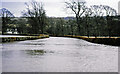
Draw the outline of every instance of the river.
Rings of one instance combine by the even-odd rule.
[[[84,40],[74,38],[56,37],[51,37],[49,38],[33,40],[20,41],[7,43],[3,43],[2,52],[2,71],[5,72],[118,72],[118,48],[119,47],[100,44],[91,43]]]

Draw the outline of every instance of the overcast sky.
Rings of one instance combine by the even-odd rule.
[[[38,1],[42,1],[44,3],[44,7],[46,11],[47,16],[62,17],[71,16],[75,16],[72,14],[68,14],[64,7],[65,6],[64,3],[66,0],[36,0]],[[7,8],[9,10],[17,17],[21,16],[21,11],[25,10],[26,6],[25,8],[24,2],[30,2],[30,0],[2,0],[2,8]],[[108,5],[113,8],[117,10],[118,12],[118,3],[120,0],[84,0],[86,1],[88,6],[93,5]],[[1,2],[0,4],[1,6]]]

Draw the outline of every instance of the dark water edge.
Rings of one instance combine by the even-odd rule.
[[[114,39],[116,38],[93,38],[95,39],[91,38],[86,38],[88,39],[84,39],[90,42],[101,44],[103,44],[115,46],[120,46],[120,42],[119,44],[120,41],[120,38]]]
[[[120,43],[119,42],[120,42],[120,38],[114,38],[114,37],[108,38],[109,37],[99,38],[99,37],[98,38],[96,37],[96,38],[90,38],[90,37],[89,38],[84,36],[65,35],[65,36],[53,36],[53,37],[71,37],[71,38],[78,38],[78,39],[82,39],[88,41],[88,42],[92,42],[92,43],[105,44],[105,45],[120,46]],[[52,35],[51,35],[52,36]]]
[[[19,41],[30,40],[41,39],[45,38],[49,38],[49,35],[44,35],[40,36],[28,36],[16,37],[0,37],[0,41],[1,40],[0,42],[7,42]],[[8,36],[9,36],[9,35],[8,34]]]
[[[89,37],[79,36],[70,35],[58,36],[51,35],[50,36],[55,37],[68,37],[81,39],[85,40],[89,42],[101,44],[109,45],[116,46],[120,46],[120,45],[119,41],[120,43],[120,38],[113,38],[115,37],[109,38],[106,37],[102,38],[98,38],[100,37],[96,38],[98,37],[94,38],[89,38],[91,37],[87,38]],[[49,35],[37,36],[32,37],[33,35],[26,37],[7,37],[3,38],[5,37],[1,38],[0,39],[1,41],[0,42],[7,42],[20,41],[29,40],[40,39],[45,38],[49,38],[49,36]]]

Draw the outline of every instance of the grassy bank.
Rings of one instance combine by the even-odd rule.
[[[116,46],[120,46],[120,37],[93,37],[79,36],[69,35],[65,35],[65,37],[69,37],[82,39],[93,43],[103,44]]]
[[[0,37],[0,40],[3,40],[0,42],[7,42],[20,41],[29,40],[40,39],[45,38],[49,38],[49,35],[39,34],[41,35],[33,36],[22,36],[16,37],[18,36],[14,37]]]

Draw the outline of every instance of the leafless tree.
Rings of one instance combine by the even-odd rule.
[[[95,24],[93,28],[94,30],[94,35],[96,38],[99,34],[100,36],[101,31],[98,30],[102,30],[100,22],[102,16],[103,18],[104,14],[104,10],[102,5],[93,5],[91,6],[90,6],[93,14],[91,15],[95,18],[94,19]]]
[[[81,25],[80,27],[81,23],[81,20],[82,22],[81,17],[82,16],[83,16],[86,10],[86,5],[85,4],[86,2],[84,0],[84,2],[80,0],[70,0],[69,2],[65,2],[66,6],[66,8],[72,10],[73,14],[74,13],[76,17],[76,22],[78,26],[78,30],[80,34]]]
[[[109,6],[105,5],[102,5],[102,6],[106,13],[106,16],[116,16],[117,15],[117,11]]]
[[[102,5],[95,5],[91,6],[91,7],[93,14],[93,16],[97,17],[105,15],[104,14]]]
[[[4,8],[3,8],[1,9],[0,10],[0,17],[2,20],[2,34],[4,34],[7,30],[8,26],[8,22],[9,24],[11,22],[11,18],[15,17],[8,9]]]
[[[117,11],[109,6],[105,5],[103,5],[103,9],[105,10],[106,14],[106,23],[108,27],[109,38],[110,37],[111,37],[112,28],[109,26],[112,25],[112,20],[113,18],[112,17],[117,15]]]
[[[90,19],[93,13],[91,8],[86,8],[85,15],[85,20],[86,24],[85,22],[87,33],[88,38],[89,37],[90,29],[89,31]]]
[[[26,3],[25,3],[27,7],[27,9],[26,7],[27,11],[22,12],[24,17],[28,17],[30,23],[32,27],[33,32],[32,30],[32,32],[36,34],[43,33],[44,33],[44,29],[46,22],[45,23],[46,19],[46,13],[43,7],[43,3],[39,3],[33,0],[30,4]]]

